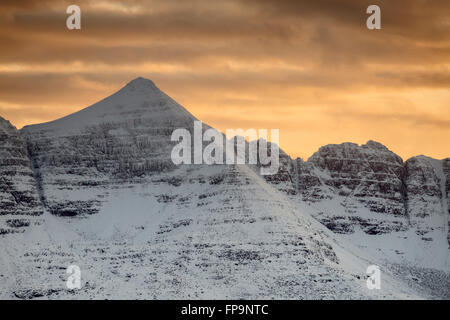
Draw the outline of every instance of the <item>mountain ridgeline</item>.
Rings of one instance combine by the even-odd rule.
[[[193,134],[196,118],[147,79],[137,78],[114,94],[89,107],[58,120],[17,129],[0,117],[0,280],[0,299],[69,298],[108,299],[112,298],[183,299],[274,299],[329,299],[450,298],[449,219],[450,159],[437,160],[421,156],[404,161],[380,143],[370,141],[361,146],[351,143],[324,146],[307,160],[293,159],[280,149],[279,172],[273,175],[260,175],[261,165],[191,164],[174,165],[170,153],[177,142],[171,141],[172,132],[182,127]],[[383,267],[383,290],[367,290],[366,285],[366,267],[374,264]],[[67,290],[64,285],[67,265],[79,265],[83,273],[81,290]]]
[[[413,157],[404,162],[400,157],[378,142],[369,141],[362,146],[352,143],[345,143],[337,145],[329,145],[322,147],[306,161],[300,159],[286,160],[284,170],[289,173],[289,180],[280,172],[281,176],[277,179],[273,177],[268,178],[272,183],[279,184],[279,188],[308,203],[327,203],[331,205],[315,217],[332,230],[339,233],[352,233],[356,225],[360,226],[365,233],[372,234],[384,233],[415,228],[417,233],[424,236],[435,229],[445,231],[449,229],[448,223],[450,214],[450,192],[449,185],[450,159],[438,160],[423,156]],[[447,238],[450,244],[450,233]]]
[[[137,78],[113,95],[81,111],[51,122],[29,126],[18,131],[7,121],[0,117],[0,193],[0,215],[9,219],[3,219],[0,228],[2,234],[23,230],[30,222],[25,216],[39,216],[44,209],[57,216],[87,216],[98,212],[108,192],[118,186],[146,181],[156,173],[172,171],[176,169],[170,158],[171,149],[174,144],[170,139],[172,131],[177,128],[192,130],[196,118],[156,87],[152,81],[142,78]],[[426,240],[428,233],[438,229],[447,233],[450,244],[450,158],[437,160],[422,156],[414,157],[405,161],[378,142],[369,141],[363,145],[348,143],[323,146],[305,162],[301,158],[293,159],[280,150],[280,169],[277,174],[264,177],[267,182],[286,194],[292,199],[318,206],[319,210],[312,215],[335,233],[352,233],[358,225],[366,234],[377,234],[405,230],[412,228]],[[179,181],[171,176],[168,182],[176,185]],[[361,208],[365,210],[365,214],[360,214]]]

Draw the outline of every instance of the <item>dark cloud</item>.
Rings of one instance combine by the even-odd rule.
[[[36,2],[24,7],[17,6],[0,25],[0,43],[4,49],[0,54],[0,60],[13,62],[28,61],[105,61],[109,63],[139,62],[145,60],[178,62],[212,56],[222,59],[224,55],[233,59],[252,59],[279,58],[294,64],[302,64],[309,60],[329,65],[348,65],[381,61],[385,63],[435,63],[436,59],[448,61],[450,45],[445,40],[450,38],[448,19],[450,5],[448,1],[381,1],[383,29],[375,32],[365,29],[365,9],[370,1],[349,0],[339,1],[328,0],[312,1],[224,1],[228,6],[212,6],[209,1],[159,1],[108,2],[125,6],[140,5],[138,11],[107,10],[102,7],[94,6],[95,1],[81,1],[83,17],[83,30],[79,32],[68,31],[65,27],[65,2],[55,1],[53,6],[49,6],[49,1],[39,7]],[[436,46],[434,40],[441,45]]]

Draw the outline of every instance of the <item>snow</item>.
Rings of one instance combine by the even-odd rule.
[[[34,125],[24,127],[23,131],[36,133],[50,131],[53,137],[64,135],[76,134],[93,125],[97,125],[100,123],[111,123],[132,121],[136,119],[138,115],[143,115],[152,120],[154,124],[164,124],[165,121],[170,121],[174,119],[185,121],[185,124],[191,122],[193,117],[189,112],[164,93],[157,88],[151,80],[142,78],[138,78],[133,80],[120,90],[114,94],[93,105],[65,117],[50,122]]]

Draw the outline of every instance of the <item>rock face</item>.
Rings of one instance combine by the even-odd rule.
[[[404,181],[405,169],[401,158],[379,143],[370,140],[365,145],[359,146],[353,143],[334,144],[322,147],[306,161],[298,158],[292,161],[292,175],[294,179],[294,186],[297,191],[299,200],[309,203],[319,205],[325,203],[329,204],[318,211],[316,218],[332,230],[338,233],[353,233],[358,225],[368,234],[374,234],[405,230],[407,224],[405,203],[406,190]],[[389,219],[385,219],[388,215]]]
[[[402,179],[404,174],[403,170],[402,159],[398,156],[379,143],[370,140],[367,144],[361,146],[351,143],[346,143],[339,145],[329,145],[321,148],[308,160],[312,165],[323,173],[322,178],[322,182],[336,193],[342,196],[355,198],[365,206],[372,212],[377,213],[384,213],[396,216],[400,216],[405,214],[403,203],[404,193]]]
[[[412,225],[417,227],[417,233],[421,235],[425,235],[436,228],[445,230],[446,226],[443,222],[447,217],[448,214],[447,209],[446,178],[444,174],[443,166],[444,162],[422,156],[407,159],[405,165],[407,173],[406,178],[407,197],[406,206],[408,215]]]
[[[31,217],[35,217],[41,215],[43,211],[39,197],[38,191],[25,144],[15,127],[10,124],[10,122],[0,117],[0,234],[13,233],[23,231],[23,227],[30,225],[30,223],[35,222]]]
[[[359,226],[368,235],[405,231],[411,228],[425,240],[429,239],[426,234],[437,229],[441,231],[447,230],[448,212],[448,159],[440,161],[422,156],[409,159],[405,162],[397,155],[378,142],[370,141],[362,146],[352,143],[335,144],[322,147],[305,162],[301,159],[289,160],[281,158],[282,168],[287,168],[292,182],[285,181],[284,185],[280,186],[280,179],[274,183],[274,178],[266,179],[280,190],[292,195],[294,200],[308,203],[317,207],[314,216],[334,232],[347,234],[355,232],[355,227]]]
[[[450,158],[447,158],[441,161],[443,161],[443,171],[445,179],[446,179],[445,188],[447,200],[448,221],[448,226],[447,231],[448,229],[448,233],[447,240],[448,238],[449,250],[450,248]]]

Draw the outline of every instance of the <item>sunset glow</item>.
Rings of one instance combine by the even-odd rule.
[[[367,7],[372,2],[355,0],[283,1],[223,1],[212,6],[210,1],[93,1],[83,0],[75,1],[82,9],[82,30],[70,32],[65,26],[67,1],[13,1],[7,0],[0,3],[0,115],[19,128],[25,125],[53,120],[84,108],[113,93],[137,76],[152,79],[158,87],[186,108],[200,120],[223,131],[229,128],[279,128],[281,148],[293,157],[307,158],[321,146],[331,143],[352,142],[361,144],[371,139],[382,143],[405,159],[421,153],[438,159],[450,156],[450,1],[440,1],[377,1],[382,11],[382,30],[368,30],[365,25]]]

